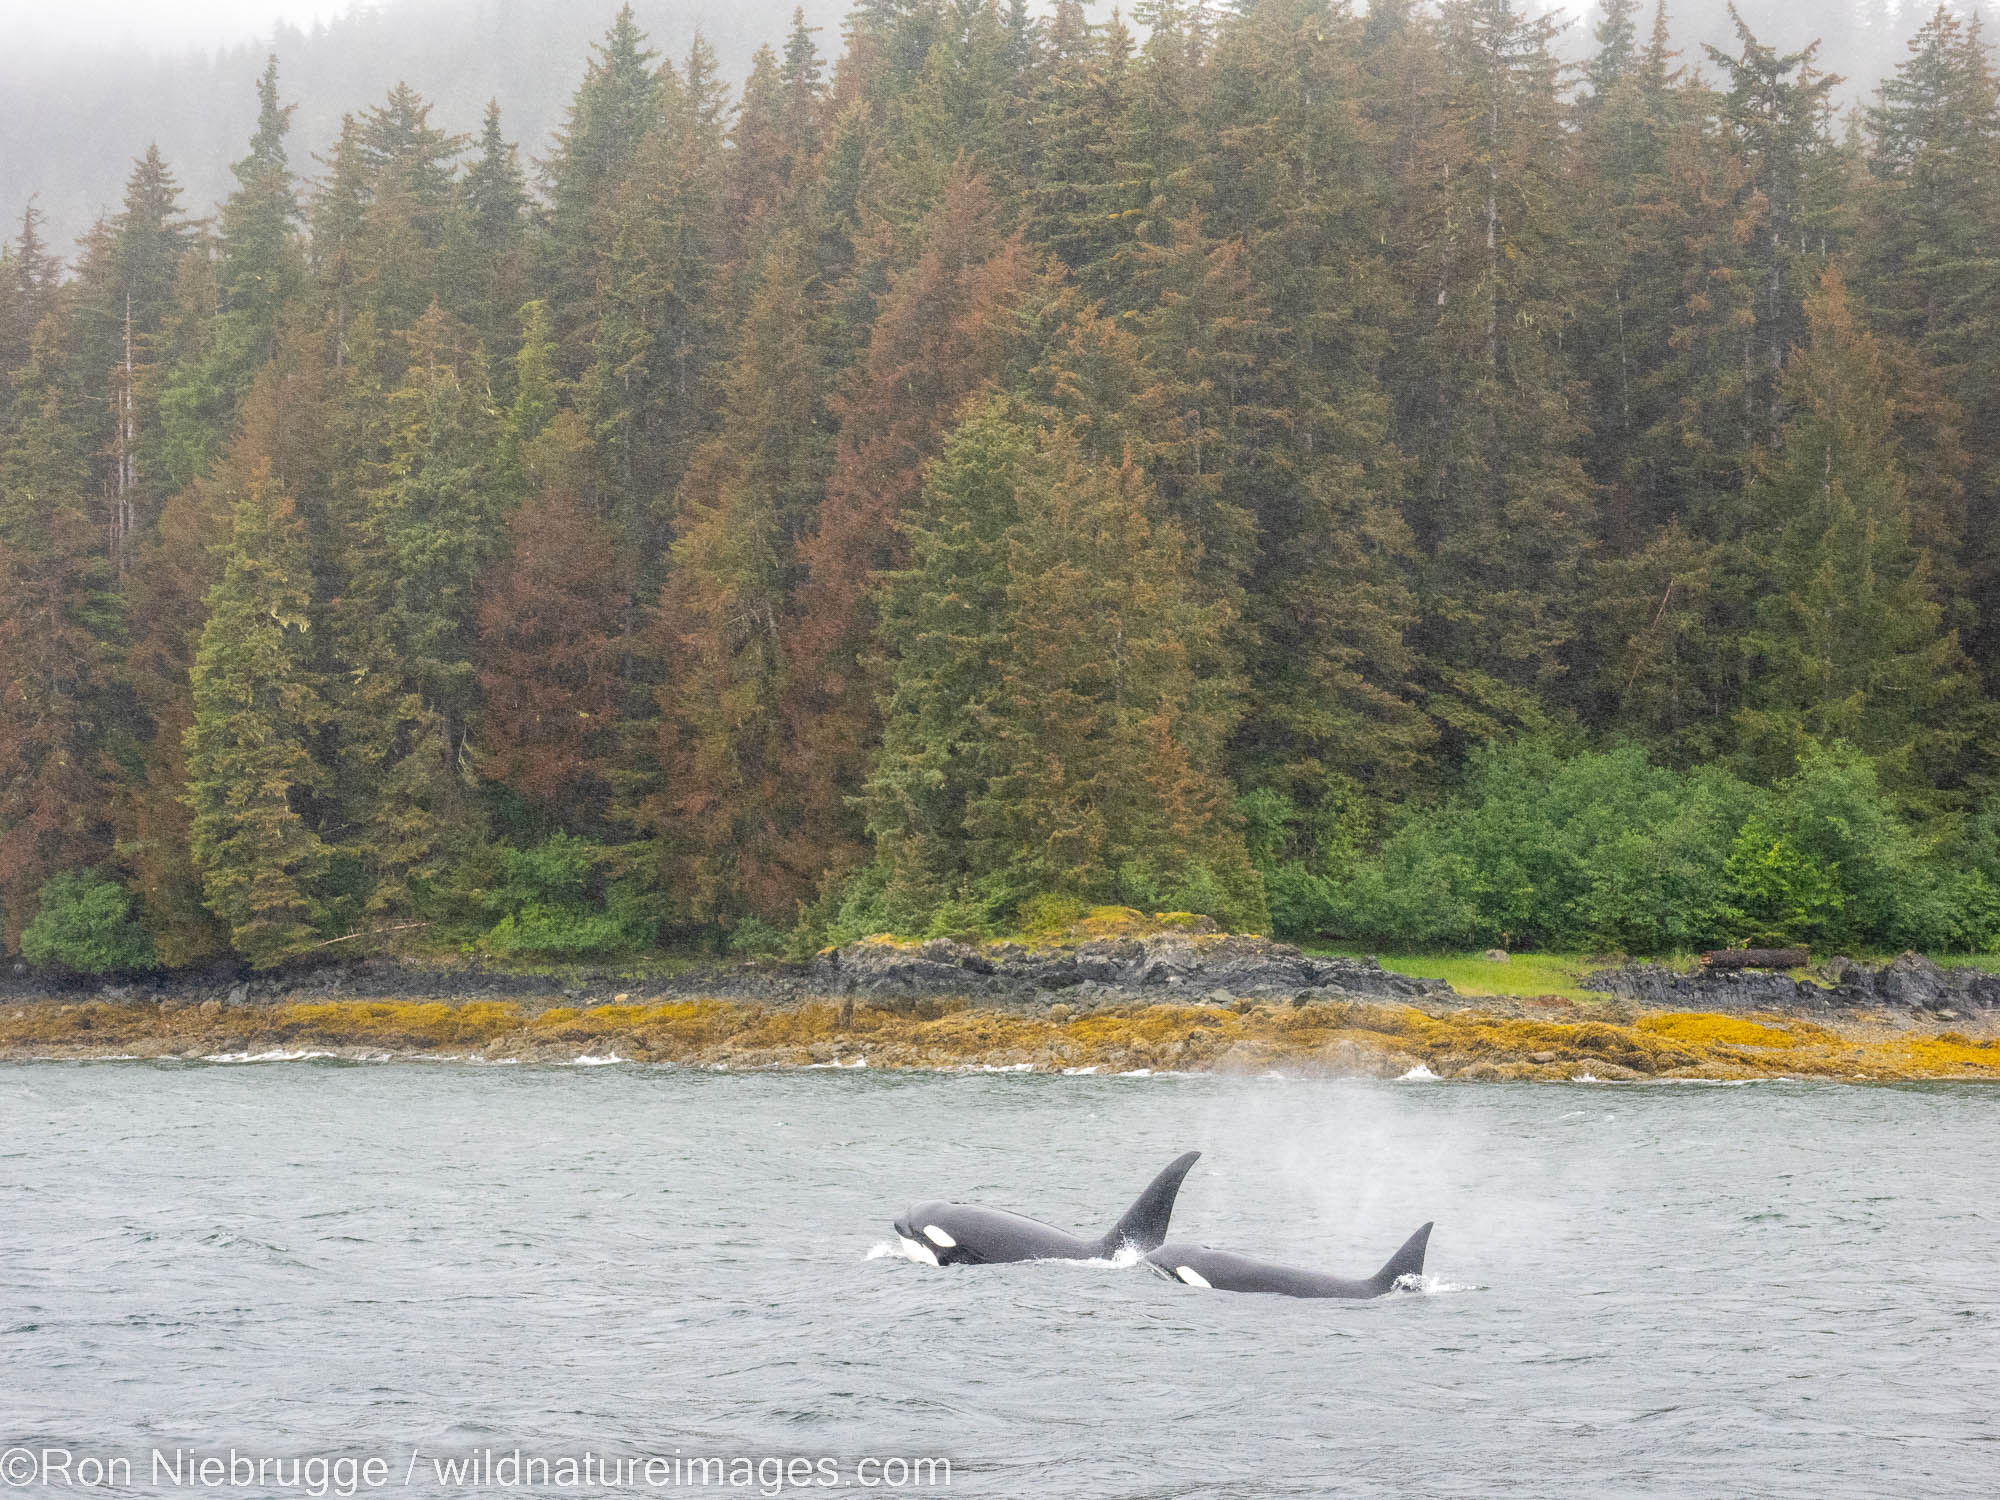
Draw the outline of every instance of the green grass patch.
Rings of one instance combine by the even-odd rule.
[[[1944,968],[1972,968],[1992,972],[2000,972],[2000,952],[1979,953],[1939,956],[1934,961]]]
[[[1375,954],[1384,969],[1414,977],[1446,980],[1460,995],[1526,998],[1557,996],[1575,1000],[1605,1000],[1605,995],[1583,989],[1580,982],[1585,975],[1614,965],[1601,958],[1574,954],[1516,953],[1503,963],[1487,960],[1479,956]],[[1355,957],[1363,956],[1349,949],[1314,949],[1332,955]]]

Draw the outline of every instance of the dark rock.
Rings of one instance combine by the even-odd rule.
[[[1620,996],[1651,1008],[1701,1010],[1853,1011],[1886,1008],[1962,1012],[2000,1008],[2000,974],[1971,969],[1945,969],[1919,954],[1907,953],[1876,969],[1848,959],[1835,959],[1820,971],[1821,982],[1795,980],[1778,972],[1706,970],[1686,975],[1655,966],[1634,966],[1590,974],[1581,983],[1587,989]]]

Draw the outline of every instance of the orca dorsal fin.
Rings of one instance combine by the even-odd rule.
[[[1129,1244],[1141,1254],[1151,1253],[1165,1243],[1178,1192],[1187,1173],[1202,1154],[1192,1150],[1177,1158],[1156,1176],[1101,1241],[1107,1255]]]
[[[1398,1280],[1404,1276],[1422,1276],[1428,1239],[1434,1224],[1427,1222],[1410,1237],[1371,1280],[1371,1285],[1383,1293],[1393,1290]]]

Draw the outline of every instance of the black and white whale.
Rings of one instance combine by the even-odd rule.
[[[1103,1236],[1088,1240],[1027,1216],[981,1205],[935,1201],[919,1202],[893,1223],[908,1258],[940,1265],[987,1264],[1056,1259],[1065,1260],[1110,1259],[1127,1246],[1141,1255],[1164,1244],[1180,1184],[1201,1153],[1189,1151],[1163,1169],[1112,1227]]]
[[[1166,1244],[1147,1255],[1145,1265],[1164,1277],[1198,1288],[1312,1298],[1370,1299],[1390,1293],[1402,1277],[1422,1275],[1431,1222],[1418,1229],[1376,1274],[1364,1279],[1349,1279],[1265,1261],[1234,1252],[1210,1249],[1185,1242]]]

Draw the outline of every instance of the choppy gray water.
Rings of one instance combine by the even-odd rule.
[[[1991,1495],[2000,1484],[2000,1092],[1973,1087],[1463,1085],[1222,1080],[292,1062],[204,1066],[125,1063],[0,1067],[0,1445],[132,1458],[134,1492],[151,1494],[150,1454],[381,1455],[394,1494],[468,1493],[438,1476],[436,1455],[802,1457],[858,1489],[860,1458],[949,1458],[953,1494],[1115,1497],[1393,1495]],[[1067,1265],[933,1269],[881,1254],[892,1214],[920,1196],[974,1197],[1098,1233],[1170,1156],[1205,1151],[1182,1195],[1176,1233],[1354,1275],[1371,1272],[1418,1222],[1435,1217],[1430,1294],[1325,1304],[1192,1291],[1131,1268]],[[629,1485],[550,1486],[549,1493],[770,1493],[769,1486],[676,1486],[631,1467]],[[63,1475],[44,1469],[26,1490],[65,1492]],[[274,1482],[204,1493],[296,1494]]]

